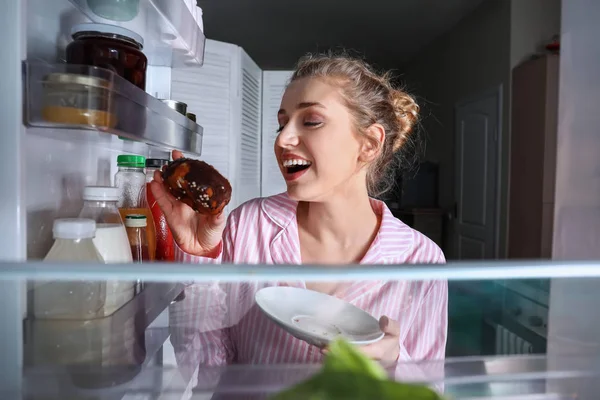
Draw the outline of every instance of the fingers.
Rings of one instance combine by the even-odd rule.
[[[380,328],[384,334],[396,337],[400,335],[400,327],[397,321],[391,319],[386,316],[382,316],[379,321],[380,327]]]
[[[224,228],[226,224],[226,219],[223,212],[219,214],[219,215],[207,217],[206,222],[207,227],[209,231],[217,233],[220,237],[222,235]]]
[[[211,225],[216,226],[221,226],[225,224],[226,222],[226,218],[223,212],[221,212],[221,213],[215,216],[212,216],[212,218],[210,220]]]
[[[176,200],[167,192],[162,183],[162,179],[158,180],[156,179],[156,175],[159,172],[155,172],[155,180],[151,182],[150,187],[153,195],[160,208],[163,212],[167,219],[171,216]]]
[[[161,172],[160,172],[157,170],[156,170],[153,175],[153,180],[158,182],[162,184],[163,181]],[[164,166],[163,168],[165,168]]]
[[[175,160],[179,159],[180,158],[184,158],[184,157],[183,153],[177,150],[173,150],[172,153],[172,159]]]

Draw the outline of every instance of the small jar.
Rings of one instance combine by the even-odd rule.
[[[43,81],[44,92],[43,96],[42,117],[45,121],[64,124],[84,125],[88,126],[114,128],[117,122],[116,116],[111,110],[111,100],[112,84],[108,81],[98,77],[69,73],[51,73]]]
[[[187,110],[187,104],[179,101],[167,99],[158,99],[170,108],[185,116],[186,116]]]
[[[144,263],[150,261],[149,248],[146,230],[148,222],[145,215],[137,214],[131,214],[126,216],[125,223],[133,260],[134,263]]]
[[[156,249],[156,237],[153,219],[151,211],[145,197],[146,176],[144,172],[145,164],[145,157],[132,155],[121,155],[117,157],[118,171],[115,176],[115,184],[119,189],[119,200],[117,204],[120,214],[125,222],[126,216],[132,214],[141,214],[146,216],[148,223],[146,230],[150,253],[150,260],[154,260]]]
[[[146,177],[144,172],[145,164],[145,157],[136,155],[119,155],[117,158],[118,171],[115,176],[115,186],[119,189],[118,208],[130,208],[135,209],[140,207],[139,198],[141,192],[146,182]]]
[[[74,26],[70,32],[74,40],[66,47],[66,61],[70,64],[77,64],[94,66],[110,70],[141,89],[145,91],[146,73],[148,61],[142,51],[143,45],[143,38],[134,32],[119,26],[104,24],[87,23]]]

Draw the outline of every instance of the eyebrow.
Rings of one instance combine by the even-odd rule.
[[[318,107],[322,108],[326,108],[324,105],[318,102],[300,102],[296,107],[296,109],[303,109],[315,106]],[[286,114],[286,112],[283,108],[278,111],[278,115]]]

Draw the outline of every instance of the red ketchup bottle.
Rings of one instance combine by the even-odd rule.
[[[145,190],[148,204],[152,214],[155,228],[156,238],[156,248],[155,261],[174,261],[175,245],[173,237],[163,213],[156,201],[152,193],[149,183],[153,180],[154,172],[161,169],[164,165],[168,164],[169,160],[163,159],[146,159],[146,186]]]

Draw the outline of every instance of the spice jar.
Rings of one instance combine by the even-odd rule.
[[[156,251],[156,236],[152,214],[145,197],[142,193],[145,193],[146,177],[144,172],[146,157],[134,155],[119,155],[117,158],[118,171],[115,176],[115,186],[119,188],[119,199],[117,204],[120,214],[125,222],[127,215],[134,214],[138,214],[145,215],[148,222],[147,229],[147,243],[149,244],[150,256],[150,260],[154,260],[154,256]]]
[[[109,69],[141,89],[145,90],[147,59],[142,51],[143,41],[142,37],[134,32],[119,26],[104,24],[87,23],[74,26],[70,32],[74,40],[66,47],[66,59],[68,64],[80,64],[94,66]]]
[[[43,95],[42,118],[49,122],[66,124],[83,125],[114,128],[118,122],[116,116],[112,111],[111,95],[112,89],[111,82],[98,77],[69,73],[52,73],[47,76],[43,82],[44,91]]]
[[[125,223],[133,260],[134,263],[144,263],[150,261],[149,249],[146,230],[147,226],[147,219],[145,215],[137,214],[131,214],[126,216]]]

